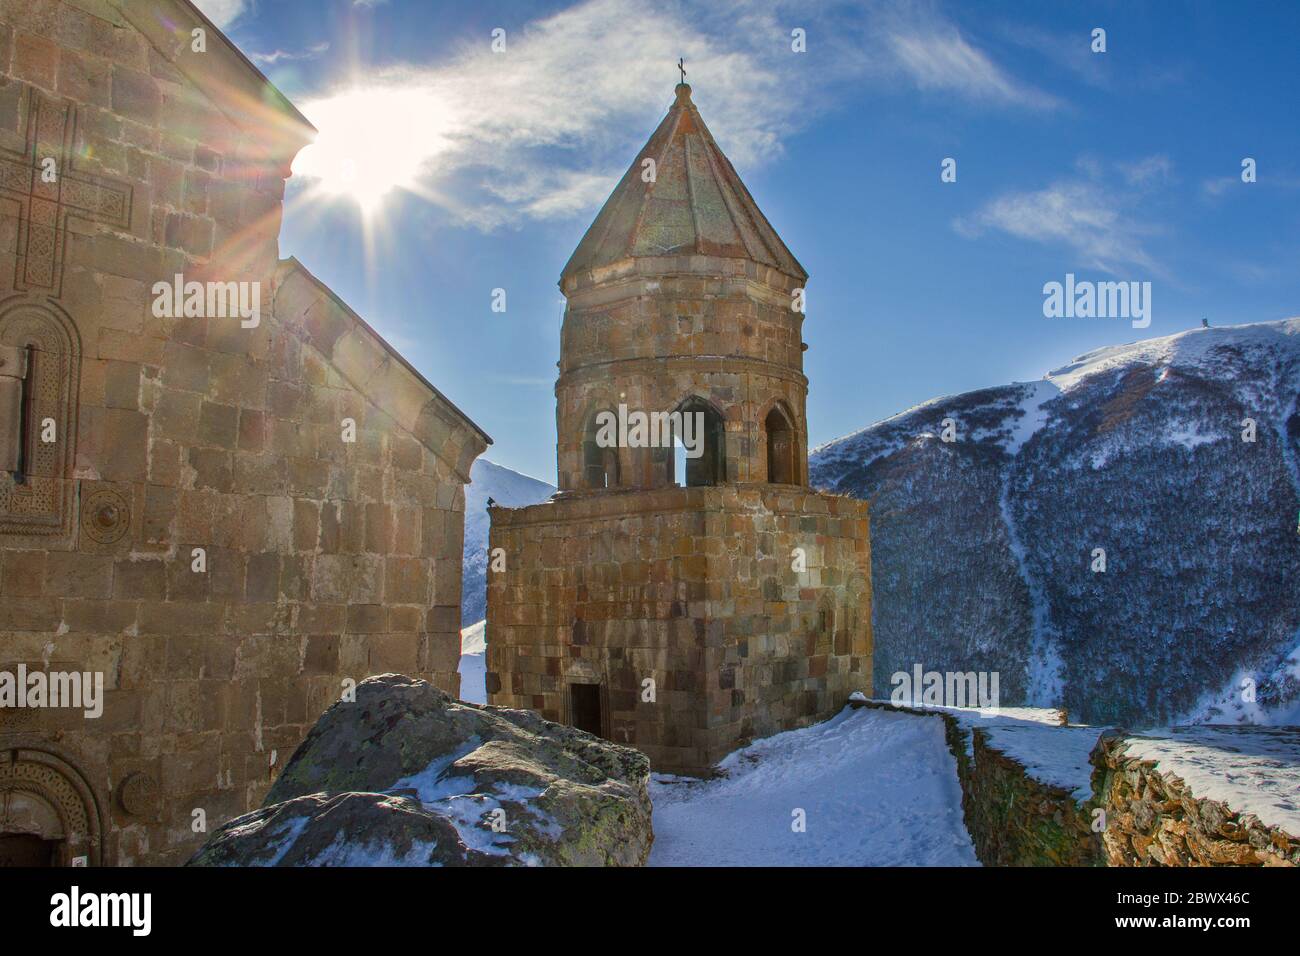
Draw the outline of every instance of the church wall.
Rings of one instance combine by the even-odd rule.
[[[710,751],[716,760],[743,741],[806,725],[839,712],[855,689],[870,693],[872,640],[868,503],[807,491],[758,487],[723,496],[724,514],[719,517],[710,553],[708,656]]]
[[[6,472],[0,533],[0,667],[101,672],[107,692],[102,716],[92,720],[72,708],[0,712],[0,749],[55,754],[87,788],[104,825],[104,855],[91,863],[181,863],[205,836],[192,830],[195,809],[204,812],[208,830],[256,805],[316,717],[344,691],[344,681],[392,671],[424,677],[456,693],[464,496],[470,462],[484,447],[332,297],[300,271],[279,263],[277,239],[291,147],[272,153],[260,131],[236,126],[109,3],[26,1],[0,4],[0,154],[7,187],[30,156],[26,136],[42,102],[51,118],[76,116],[72,151],[58,154],[61,175],[95,177],[125,197],[119,218],[92,223],[73,216],[55,236],[52,283],[41,287],[24,268],[47,251],[28,242],[29,206],[0,191],[0,345],[19,319],[70,330],[65,369],[77,369],[66,403],[71,427],[58,432],[68,469],[34,477],[63,492],[53,526],[21,525],[17,492]],[[188,279],[259,282],[261,317],[256,328],[242,328],[239,317],[157,317],[153,285],[180,273]],[[343,440],[344,418],[356,422],[355,442]],[[206,570],[194,571],[195,549],[203,549]],[[0,790],[15,770],[0,765]]]
[[[570,682],[604,685],[604,736],[646,752],[657,769],[699,773],[745,741],[824,719],[843,707],[852,691],[871,688],[870,571],[867,503],[799,490],[748,485],[580,494],[521,509],[494,508],[490,546],[505,554],[505,570],[488,574],[487,684],[490,703],[536,710],[549,719],[572,723],[568,693]],[[806,571],[793,570],[793,549],[805,549]],[[646,678],[654,680],[655,701],[643,700]]]

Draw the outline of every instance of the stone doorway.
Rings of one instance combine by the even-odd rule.
[[[22,834],[0,834],[0,869],[19,867],[49,867],[54,865],[59,844],[36,835]]]
[[[101,863],[101,823],[93,792],[80,773],[56,755],[37,750],[15,749],[0,753],[0,866],[89,866]]]
[[[570,704],[571,726],[597,736],[602,736],[602,721],[601,688],[600,684],[580,683],[570,684]]]

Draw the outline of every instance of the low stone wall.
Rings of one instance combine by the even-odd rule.
[[[972,729],[974,755],[962,776],[964,816],[979,858],[986,865],[1011,866],[1097,866],[1103,864],[1101,839],[1090,830],[1092,801],[1078,804],[1070,792],[1034,780],[1021,764],[990,746],[986,731]]]
[[[1203,770],[1208,759],[1214,773],[1231,771],[1238,779],[1237,800],[1286,814],[1294,768],[1292,757],[1299,743],[1296,728],[1242,727],[1173,728],[1151,736],[1110,729],[1101,731],[1090,756],[1092,796],[1080,803],[1071,792],[1036,778],[1022,763],[993,746],[990,732],[961,714],[893,705],[883,701],[854,701],[852,705],[903,710],[916,715],[942,718],[962,789],[964,820],[981,863],[992,866],[1300,866],[1300,837],[1218,800],[1197,795],[1184,779],[1159,761],[1130,752],[1156,745],[1165,764],[1190,766],[1189,775]],[[1217,788],[1220,777],[1201,773],[1200,788]],[[1101,834],[1091,827],[1098,807],[1105,813]],[[1253,781],[1267,780],[1264,794]]]
[[[977,727],[969,727],[951,713],[894,706],[888,703],[871,701],[864,706],[902,710],[919,715],[943,718],[947,743],[956,760],[963,797],[963,810],[966,826],[981,862],[990,866],[1096,866],[1104,864],[1101,840],[1090,828],[1092,803],[1078,804],[1070,792],[1033,779],[1024,766],[991,746],[988,732]]]
[[[1251,813],[1238,813],[1220,801],[1198,798],[1179,776],[1159,769],[1157,762],[1126,754],[1131,741],[1122,734],[1108,733],[1101,738],[1092,758],[1094,766],[1093,788],[1107,816],[1103,841],[1107,866],[1194,866],[1237,865],[1300,866],[1300,837],[1266,825]]]

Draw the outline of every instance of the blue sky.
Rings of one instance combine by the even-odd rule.
[[[496,440],[488,458],[554,482],[554,383],[562,302],[555,282],[597,209],[672,102],[678,56],[684,56],[696,105],[769,219],[810,274],[806,328],[810,443],[820,444],[935,396],[1038,377],[1089,348],[1182,331],[1208,317],[1217,326],[1300,315],[1300,104],[1295,38],[1300,32],[1300,5],[1276,3],[786,3],[599,0],[575,4],[321,0],[200,0],[200,5],[322,131],[295,165],[280,246],[328,283]],[[1043,317],[1043,284],[1078,279],[1152,282],[1151,326],[1138,331],[1125,319]],[[957,160],[957,182],[940,182],[941,161]],[[1257,182],[1242,183],[1242,159],[1256,161]],[[495,288],[506,289],[507,312],[490,311]],[[1097,27],[1106,30],[1106,53],[1090,51]],[[795,28],[806,31],[806,53],[790,49]],[[505,30],[505,52],[492,51],[492,31]]]

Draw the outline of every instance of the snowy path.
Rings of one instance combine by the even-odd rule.
[[[727,757],[720,766],[729,776],[708,782],[656,775],[651,784],[655,840],[649,863],[653,866],[720,865],[978,865],[963,819],[955,762],[945,743],[942,720],[867,708],[843,712],[827,722],[761,740]],[[796,807],[806,812],[806,832],[792,830]]]

